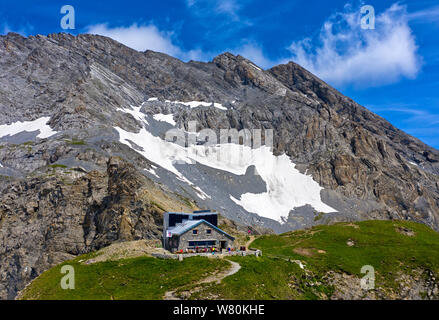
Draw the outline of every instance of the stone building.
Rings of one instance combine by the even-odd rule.
[[[169,212],[164,214],[164,229],[163,240],[164,248],[172,252],[200,249],[204,248],[226,249],[233,246],[234,237],[231,236],[217,227],[218,214],[210,211],[196,211],[192,213],[173,213]]]

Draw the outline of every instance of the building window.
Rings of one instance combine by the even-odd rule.
[[[193,232],[194,235],[198,234],[198,230],[196,229],[194,229]]]
[[[188,241],[189,247],[211,247],[216,245],[216,242],[214,241]]]
[[[211,234],[212,232],[212,230],[211,229],[207,229],[206,232],[207,234]]]

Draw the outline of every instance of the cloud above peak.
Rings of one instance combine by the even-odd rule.
[[[206,54],[199,49],[193,49],[186,51],[174,43],[174,33],[171,31],[163,31],[159,29],[153,24],[140,25],[135,23],[127,27],[111,27],[105,23],[103,24],[97,24],[86,27],[86,32],[90,34],[95,34],[109,37],[129,47],[138,51],[143,51],[150,50],[164,53],[183,60],[203,60],[206,58]]]
[[[135,23],[127,27],[120,26],[118,27],[112,27],[106,24],[99,24],[86,27],[86,32],[90,34],[95,34],[109,37],[129,47],[138,51],[150,50],[155,51],[162,52],[185,61],[193,60],[200,61],[208,61],[223,51],[229,51],[243,56],[252,61],[263,68],[268,68],[276,63],[265,56],[262,48],[256,43],[246,39],[243,39],[241,44],[234,48],[227,47],[222,50],[212,51],[205,51],[198,48],[194,49],[186,50],[176,44],[174,32],[167,31],[163,31],[153,24],[141,25]]]
[[[177,55],[180,53],[180,49],[172,43],[171,36],[172,38],[172,32],[166,32],[160,31],[154,24],[144,25],[133,24],[128,27],[118,27],[112,28],[107,25],[109,24],[98,24],[87,27],[87,33],[101,35],[109,37],[125,45],[138,51],[152,50],[166,53],[172,55]]]
[[[376,16],[376,30],[362,29],[360,22],[361,17],[360,10],[353,11],[350,6],[346,6],[345,12],[334,14],[324,23],[317,37],[303,39],[292,43],[288,48],[292,54],[291,59],[298,63],[331,84],[341,86],[350,85],[362,87],[367,87],[383,85],[393,83],[402,78],[415,78],[420,70],[422,62],[421,58],[418,54],[415,38],[409,25],[406,7],[395,3],[387,10]]]
[[[133,24],[129,26],[111,27],[107,24],[92,25],[86,28],[87,33],[105,35],[139,51],[151,50],[162,52],[186,61],[190,60],[209,61],[220,52],[229,51],[244,56],[263,68],[267,68],[291,60],[301,65],[330,84],[339,87],[353,86],[359,88],[374,87],[394,83],[402,79],[415,79],[422,67],[422,58],[418,53],[418,48],[415,37],[408,22],[418,19],[426,14],[425,12],[408,13],[405,5],[395,4],[383,12],[376,12],[375,29],[362,29],[360,7],[354,8],[350,5],[346,5],[344,11],[333,14],[324,23],[314,36],[294,41],[285,48],[284,55],[276,57],[267,56],[263,43],[250,39],[243,39],[231,46],[215,46],[206,51],[202,46],[185,49],[178,40],[178,34],[173,31],[163,31],[153,24]],[[218,14],[226,14],[233,18],[240,8],[235,0],[213,1],[208,3],[204,0],[186,0],[187,6],[197,11],[213,10]]]

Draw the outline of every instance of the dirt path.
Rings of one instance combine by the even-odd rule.
[[[223,279],[236,273],[240,270],[241,266],[237,263],[233,261],[227,260],[231,265],[232,266],[228,269],[217,274],[214,274],[207,277],[201,280],[195,284],[194,288],[193,288],[189,290],[184,295],[189,296],[196,292],[198,292],[201,288],[199,285],[206,283],[210,283],[214,282],[217,284],[221,283]],[[182,300],[178,297],[177,297],[175,293],[179,288],[176,289],[171,291],[167,291],[164,296],[163,300]]]
[[[250,236],[250,237],[249,241],[246,242],[245,247],[248,248],[249,248],[251,244],[256,238],[255,236]]]

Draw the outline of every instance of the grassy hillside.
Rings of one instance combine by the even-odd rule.
[[[320,299],[334,298],[355,299],[369,298],[386,299],[407,298],[411,299],[428,298],[439,298],[439,291],[437,277],[439,273],[439,234],[425,226],[411,222],[393,221],[366,221],[354,223],[341,223],[329,226],[318,226],[311,229],[292,232],[280,235],[269,235],[261,236],[254,241],[251,246],[262,250],[264,257],[235,257],[229,258],[242,266],[239,272],[224,279],[220,284],[212,283],[197,284],[199,280],[217,270],[228,269],[228,262],[220,259],[195,258],[187,259],[182,262],[161,260],[147,257],[86,265],[78,264],[79,258],[72,261],[76,271],[77,290],[61,290],[59,283],[61,277],[59,265],[42,275],[31,284],[24,293],[23,298],[52,299],[160,299],[166,290],[175,290],[177,295],[191,299]],[[360,288],[361,268],[364,264],[374,266],[376,279],[376,290],[367,291]]]
[[[436,297],[438,284],[436,280],[439,273],[439,234],[424,225],[410,222],[394,221],[366,221],[355,223],[341,223],[329,226],[320,226],[309,229],[278,235],[263,236],[254,241],[252,246],[262,250],[264,257],[259,260],[253,257],[239,258],[242,269],[236,276],[225,279],[220,285],[207,287],[192,298],[201,298],[212,297],[224,299],[312,299],[329,298],[337,291],[349,291],[337,297],[356,298],[403,298],[402,293],[408,290],[406,298],[416,298],[416,293],[404,287],[424,283],[429,274],[435,283]],[[365,265],[374,266],[376,279],[375,283],[377,290],[366,292],[360,288],[361,268]],[[420,297],[425,298],[427,293],[420,287]],[[241,288],[252,288],[243,292]],[[299,268],[300,263],[304,265],[304,269]]]
[[[312,270],[319,273],[329,270],[344,272],[361,276],[360,268],[364,265],[372,265],[379,274],[382,280],[391,279],[389,275],[397,270],[410,269],[420,267],[439,272],[439,234],[424,225],[408,222],[396,221],[366,221],[353,224],[349,223],[342,223],[330,226],[319,226],[309,230],[288,233],[280,236],[269,236],[260,238],[252,244],[259,248],[269,256],[299,259],[304,260]]]
[[[166,291],[195,281],[200,277],[205,277],[213,273],[227,268],[229,264],[223,260],[197,257],[185,259],[184,261],[158,259],[151,257],[143,257],[113,261],[109,261],[85,265],[78,262],[91,257],[87,255],[59,265],[44,273],[29,285],[23,294],[22,299],[74,300],[79,299],[161,299]],[[73,265],[75,272],[75,290],[63,290],[60,285],[61,278],[65,275],[61,271],[62,265]]]

